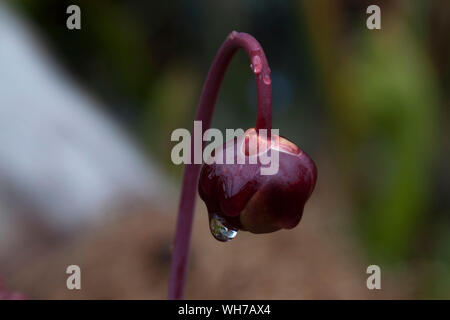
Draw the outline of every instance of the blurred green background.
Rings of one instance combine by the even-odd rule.
[[[317,160],[319,175],[318,187],[329,185],[328,192],[339,190],[351,219],[349,231],[354,233],[358,249],[371,261],[399,270],[411,265],[418,268],[420,298],[450,298],[450,169],[449,162],[450,104],[450,2],[437,0],[333,1],[210,1],[204,0],[182,1],[87,1],[11,0],[11,4],[38,30],[56,57],[89,92],[104,102],[107,109],[159,164],[165,174],[180,183],[182,168],[170,162],[170,133],[178,127],[191,128],[203,82],[215,53],[230,31],[235,30],[250,33],[262,44],[272,71],[274,102],[274,126]],[[256,110],[256,89],[246,54],[240,51],[230,65],[217,104],[212,126],[219,128],[247,128],[254,125]],[[67,31],[65,9],[71,4],[79,4],[82,14],[82,30]],[[366,9],[372,3],[381,7],[381,30],[368,30]],[[320,175],[324,166],[336,174]],[[328,194],[322,194],[322,201],[326,201]]]

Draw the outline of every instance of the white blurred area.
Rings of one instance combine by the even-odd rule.
[[[166,187],[156,168],[149,159],[145,158],[121,130],[104,114],[100,112],[101,106],[82,91],[52,60],[30,28],[16,13],[0,1],[0,258],[12,250],[20,250],[41,233],[48,235],[70,235],[84,226],[103,221],[106,213],[126,211],[127,206],[159,199],[159,203]],[[35,235],[32,230],[39,230]]]

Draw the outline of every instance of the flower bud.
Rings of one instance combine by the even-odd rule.
[[[282,229],[291,229],[298,224],[302,216],[304,206],[314,189],[317,177],[317,169],[312,159],[293,143],[282,137],[272,134],[269,138],[259,134],[252,128],[246,131],[244,135],[226,143],[214,150],[214,162],[210,161],[202,167],[199,183],[199,193],[201,198],[206,204],[210,220],[211,231],[218,240],[225,241],[231,240],[239,229],[256,233],[267,233]],[[275,170],[268,171],[269,166]]]

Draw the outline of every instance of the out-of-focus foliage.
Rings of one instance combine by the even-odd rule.
[[[423,296],[449,297],[450,277],[449,199],[450,177],[448,135],[450,131],[449,93],[450,89],[450,52],[448,44],[450,5],[447,1],[392,0],[388,1],[233,1],[213,2],[205,0],[185,1],[86,1],[16,0],[11,2],[39,29],[55,52],[81,83],[113,107],[111,111],[140,140],[168,171],[179,177],[180,169],[170,163],[170,134],[174,128],[191,127],[203,81],[216,51],[229,32],[233,30],[249,32],[257,38],[265,49],[272,70],[274,95],[274,126],[305,149],[314,157],[323,155],[332,160],[335,169],[345,178],[334,185],[342,184],[349,191],[355,231],[363,241],[362,249],[375,261],[402,267],[411,263],[420,265],[424,275]],[[239,52],[226,77],[217,105],[213,126],[222,129],[227,127],[246,128],[253,125],[255,112],[255,88],[247,57]],[[82,30],[69,33],[65,27],[66,7],[75,2],[82,9]],[[366,29],[366,7],[374,2],[381,6],[382,30]],[[319,184],[327,184],[321,178],[319,157]]]
[[[373,255],[393,261],[402,261],[408,255],[422,224],[426,219],[423,215],[427,214],[433,168],[435,132],[438,123],[436,117],[439,97],[436,85],[436,78],[422,44],[407,27],[406,14],[410,7],[390,8],[390,15],[383,16],[384,31],[368,32],[364,24],[344,33],[343,9],[331,1],[321,1],[322,8],[310,2],[304,2],[311,28],[314,32],[318,59],[328,96],[328,105],[338,128],[336,132],[340,148],[339,155],[350,174],[349,179],[358,201],[363,238],[367,239]],[[346,41],[350,42],[342,50],[342,44]]]

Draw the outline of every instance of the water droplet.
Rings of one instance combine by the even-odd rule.
[[[236,31],[232,31],[229,36],[230,39],[232,40],[237,36],[238,32]]]
[[[215,239],[222,242],[227,242],[233,239],[237,234],[237,230],[227,227],[224,223],[224,219],[215,214],[214,214],[210,220],[210,230]]]
[[[254,73],[257,74],[261,73],[262,68],[262,64],[260,56],[256,55],[252,58],[252,68]]]
[[[264,74],[263,81],[266,85],[267,85],[271,84],[271,80],[270,75],[266,74],[265,76]]]

